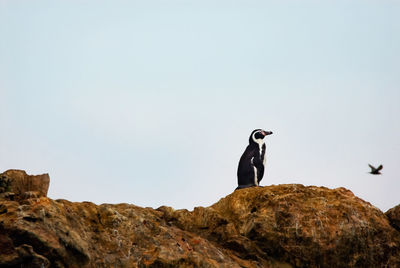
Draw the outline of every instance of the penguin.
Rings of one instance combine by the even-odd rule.
[[[258,186],[263,177],[265,168],[266,158],[266,146],[263,139],[268,135],[274,134],[273,132],[260,129],[256,129],[251,132],[249,139],[249,144],[242,155],[239,162],[237,173],[238,182],[238,186],[235,190],[249,187]]]
[[[370,164],[368,164],[371,169],[372,170],[368,173],[375,175],[381,175],[380,170],[382,170],[383,166],[381,164],[380,166],[376,168]]]

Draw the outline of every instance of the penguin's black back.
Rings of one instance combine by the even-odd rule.
[[[264,173],[264,165],[263,160],[264,162],[265,149],[265,145],[263,142],[261,149],[261,155],[260,150],[259,144],[254,142],[250,142],[250,144],[246,148],[240,159],[237,172],[238,182],[239,188],[243,188],[253,186],[257,186],[263,177]],[[257,174],[254,174],[256,170]],[[256,177],[257,183],[255,180]]]

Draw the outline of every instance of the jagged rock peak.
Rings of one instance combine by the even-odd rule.
[[[48,174],[36,175],[29,175],[23,170],[10,169],[0,174],[0,198],[17,199],[26,199],[34,197],[46,197],[49,187],[50,179]]]

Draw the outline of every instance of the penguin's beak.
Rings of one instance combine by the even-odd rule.
[[[273,134],[273,132],[271,131],[263,131],[263,135],[265,136]]]

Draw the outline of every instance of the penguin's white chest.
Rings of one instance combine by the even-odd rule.
[[[263,148],[264,144],[263,140],[256,140],[256,141],[258,145],[259,154],[258,155],[260,161],[261,159],[264,166],[265,166],[266,160],[266,155],[265,150],[263,153]],[[254,183],[257,187],[259,185],[258,182],[258,172],[257,168],[254,164],[254,157],[252,157],[251,160],[251,164],[253,168],[254,176]]]
[[[259,153],[260,161],[261,159],[263,163],[265,166],[266,160],[266,155],[265,148],[263,148],[264,144],[265,144],[262,140],[260,141],[257,140],[258,145],[259,149]],[[262,156],[262,160],[261,158]]]
[[[264,149],[263,162],[264,167],[266,163],[266,152]]]
[[[257,187],[258,186],[258,182],[257,171],[256,165],[255,167],[253,160],[254,162],[254,157],[252,157],[251,160],[251,164],[253,168],[254,176],[254,183]]]

